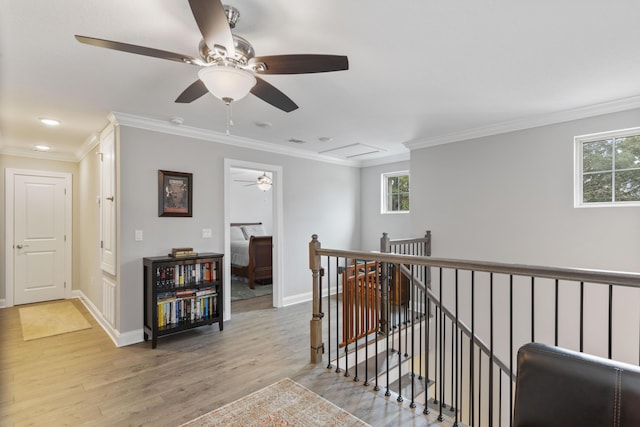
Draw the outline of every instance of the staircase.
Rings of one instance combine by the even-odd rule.
[[[446,425],[465,426],[455,417],[458,412],[446,397],[439,400],[435,398],[438,394],[435,381],[426,376],[427,368],[427,360],[424,346],[418,349],[419,337],[414,337],[414,345],[411,344],[411,333],[427,327],[428,321],[422,316],[414,324],[404,323],[387,335],[373,335],[364,342],[358,342],[345,352],[341,351],[339,356],[328,363],[327,370],[343,377],[347,380],[370,388],[371,392],[380,394],[415,412],[423,414],[433,422],[439,421]],[[435,363],[435,355],[430,355],[430,364]],[[437,375],[430,367],[431,376]],[[430,345],[432,353],[435,347]]]
[[[424,238],[393,241],[383,234],[380,253],[323,249],[315,236],[309,245],[314,299],[311,323],[311,362],[327,364],[327,371],[359,384],[398,402],[409,410],[421,412],[429,422],[436,421],[444,425],[494,426],[511,425],[516,368],[514,363],[518,348],[525,343],[536,341],[592,353],[634,364],[640,364],[640,274],[512,265],[432,258],[430,254],[430,232]],[[600,329],[592,331],[593,316],[598,318]],[[625,312],[626,320],[622,321],[614,314]]]

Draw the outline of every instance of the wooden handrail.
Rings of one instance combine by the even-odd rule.
[[[351,259],[366,260],[399,264],[409,264],[425,266],[503,274],[530,277],[555,279],[589,283],[598,283],[640,288],[640,273],[623,272],[570,268],[550,267],[503,263],[463,260],[446,258],[426,257],[407,255],[390,254],[377,252],[354,251],[334,249],[318,248],[315,255],[341,257]]]
[[[391,239],[389,240],[390,244],[395,245],[409,244],[416,243],[423,243],[425,240],[424,236],[419,238],[409,238],[395,239]]]

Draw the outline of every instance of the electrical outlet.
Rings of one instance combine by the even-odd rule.
[[[143,230],[135,230],[135,241],[142,241],[143,239]]]
[[[212,236],[212,229],[206,228],[204,229],[202,229],[202,238],[211,238]]]

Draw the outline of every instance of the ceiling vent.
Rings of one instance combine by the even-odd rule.
[[[368,155],[378,153],[385,151],[385,150],[372,146],[364,144],[358,143],[354,143],[344,146],[330,149],[321,151],[320,150],[319,154],[325,154],[336,157],[349,159]]]

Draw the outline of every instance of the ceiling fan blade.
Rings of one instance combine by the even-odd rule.
[[[255,75],[257,83],[251,90],[252,94],[275,107],[287,112],[291,112],[299,107],[287,96],[279,90],[269,83]]]
[[[185,63],[199,65],[203,65],[202,60],[190,56],[162,50],[125,43],[101,39],[77,35],[75,37],[79,42],[90,45],[131,53],[169,60]]]
[[[248,61],[250,65],[264,64],[265,70],[258,69],[255,71],[261,74],[299,74],[325,72],[348,70],[349,66],[347,56],[331,55],[309,54],[295,54],[293,55],[278,55],[255,57]]]
[[[227,56],[234,58],[235,54],[235,50],[233,38],[222,3],[218,0],[189,0],[189,4],[199,29],[207,46],[212,50],[216,50],[216,45],[226,48]]]
[[[198,99],[207,93],[208,93],[208,90],[202,81],[198,79],[193,83],[186,88],[178,97],[175,101],[177,103],[189,103]]]

